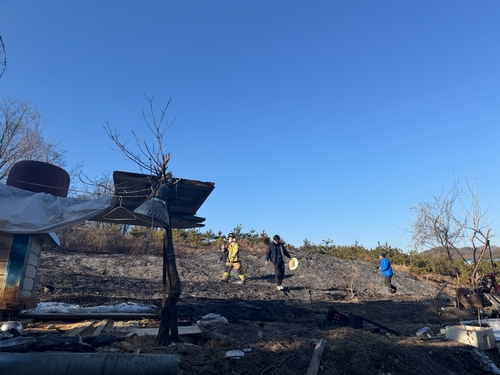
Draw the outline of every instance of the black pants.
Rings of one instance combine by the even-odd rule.
[[[396,291],[396,287],[391,284],[392,278],[392,276],[384,276],[384,281],[385,285],[390,293],[395,293]]]
[[[280,286],[282,283],[284,276],[285,270],[285,266],[283,261],[275,263],[274,265],[275,271],[275,278],[277,286]]]

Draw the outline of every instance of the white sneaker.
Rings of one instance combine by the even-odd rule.
[[[284,287],[280,285],[281,286],[277,286],[277,290],[283,290],[284,288]]]

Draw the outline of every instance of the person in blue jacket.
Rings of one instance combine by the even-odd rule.
[[[380,265],[379,269],[384,277],[384,281],[385,285],[388,289],[389,293],[396,293],[396,287],[391,283],[392,281],[393,272],[392,267],[390,261],[386,258],[385,253],[378,253],[379,257]]]

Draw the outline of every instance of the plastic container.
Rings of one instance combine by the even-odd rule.
[[[416,336],[424,336],[424,335],[430,338],[433,338],[434,336],[432,332],[429,327],[424,327],[417,331]]]

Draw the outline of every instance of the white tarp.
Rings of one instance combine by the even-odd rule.
[[[54,196],[50,194],[42,193],[35,193],[7,185],[0,185],[0,232],[25,234],[54,232],[71,227],[83,221],[87,220],[116,205],[114,197],[110,196],[94,199],[67,198]]]

